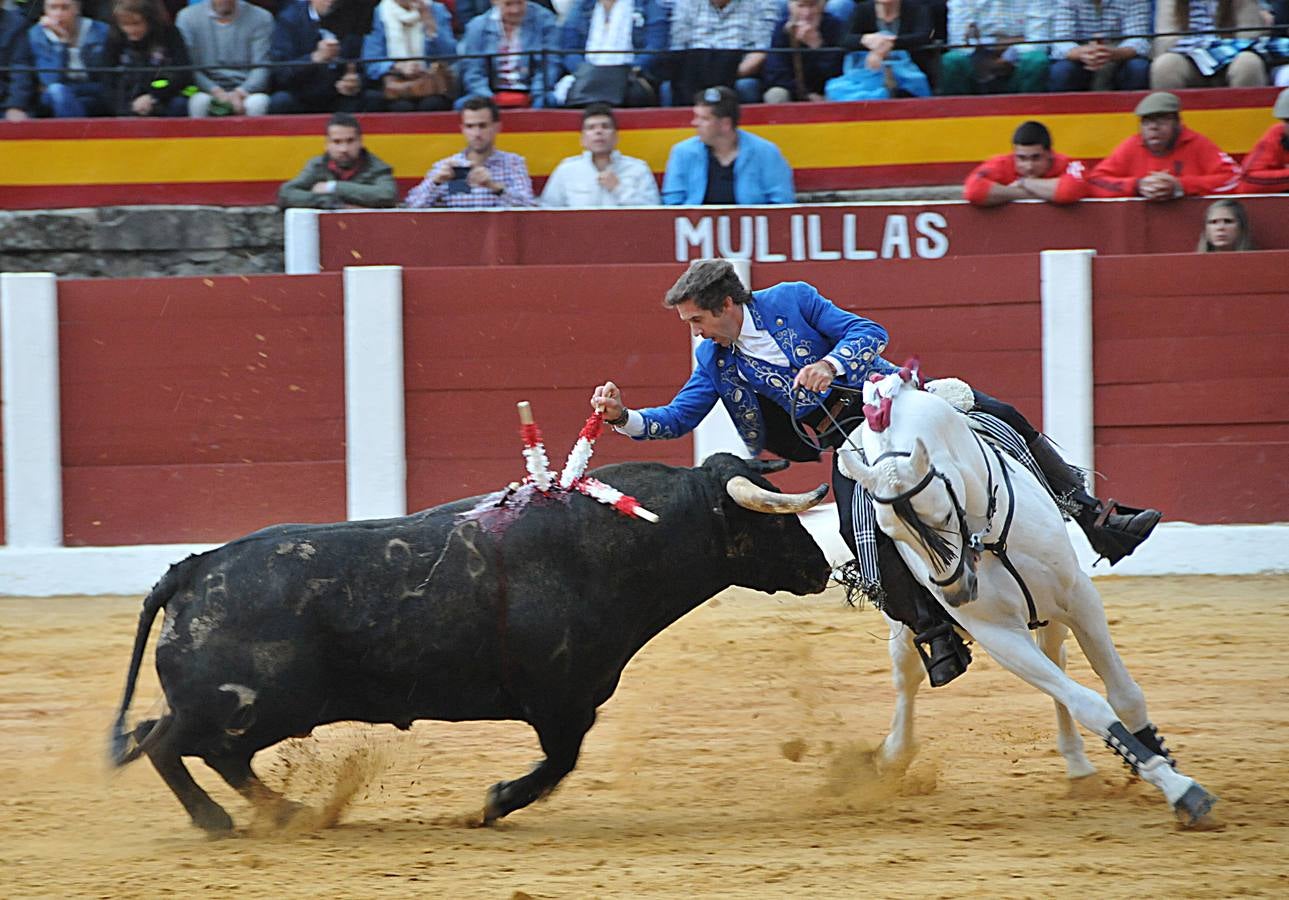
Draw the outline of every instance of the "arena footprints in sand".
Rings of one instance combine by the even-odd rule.
[[[1289,762],[1289,723],[1282,714],[1283,660],[1268,649],[1289,644],[1289,578],[1213,579],[1105,580],[1101,585],[1125,655],[1151,696],[1153,711],[1180,763],[1222,797],[1223,833],[1177,833],[1150,788],[1132,780],[1110,752],[1089,746],[1100,773],[1083,783],[1068,783],[1052,743],[1051,702],[989,663],[946,688],[925,692],[919,711],[920,755],[904,778],[887,783],[872,768],[872,748],[885,732],[892,702],[882,625],[872,610],[849,610],[833,592],[806,600],[732,590],[660,635],[633,662],[589,737],[577,769],[552,797],[492,828],[472,829],[488,785],[523,771],[541,754],[528,727],[505,723],[419,723],[409,732],[339,724],[261,754],[255,762],[266,783],[309,808],[280,829],[253,822],[252,808],[198,762],[193,773],[228,809],[240,825],[234,840],[212,841],[188,826],[183,811],[149,766],[135,766],[108,776],[102,741],[120,689],[139,599],[0,599],[0,868],[6,897],[203,895],[280,898],[409,894],[461,897],[851,897],[860,882],[868,895],[1097,896],[1286,896],[1289,888],[1282,843],[1289,821],[1289,784],[1273,776]],[[150,658],[138,709],[146,709],[158,696]],[[1090,684],[1086,663],[1072,652],[1071,672]]]

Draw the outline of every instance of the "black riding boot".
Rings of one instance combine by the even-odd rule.
[[[953,620],[948,613],[912,575],[892,540],[883,533],[877,532],[878,559],[885,598],[881,608],[888,616],[901,622],[914,632],[913,641],[926,668],[931,686],[936,687],[946,684],[965,672],[972,658],[970,650],[955,629]]]
[[[1087,492],[1081,472],[1068,464],[1046,438],[1040,434],[1028,446],[1056,496],[1071,502],[1074,507],[1073,516],[1095,551],[1112,565],[1133,552],[1149,535],[1161,518],[1159,510],[1134,508],[1110,500],[1104,503]]]

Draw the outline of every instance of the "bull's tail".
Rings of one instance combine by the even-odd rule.
[[[157,615],[176,592],[187,575],[192,562],[197,556],[190,556],[183,561],[170,567],[144,600],[120,708],[112,729],[109,752],[111,762],[116,766],[123,766],[136,759],[145,750],[144,739],[158,735],[166,728],[164,719],[159,728],[156,722],[143,722],[136,731],[127,728],[127,717],[150,631]]]

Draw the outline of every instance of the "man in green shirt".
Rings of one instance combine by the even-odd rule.
[[[310,160],[299,175],[282,185],[278,195],[278,205],[283,208],[300,207],[329,209],[394,207],[396,203],[397,189],[392,168],[363,147],[360,123],[353,115],[337,112],[330,118],[326,131],[326,153]]]

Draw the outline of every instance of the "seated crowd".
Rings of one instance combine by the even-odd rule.
[[[0,0],[0,107],[10,122],[33,116],[209,116],[278,113],[460,109],[468,97],[491,97],[499,108],[521,107],[686,105],[705,87],[728,86],[742,103],[958,94],[1289,84],[1289,0],[540,0],[197,0]]]
[[[592,103],[583,110],[580,139],[583,152],[556,165],[539,198],[535,194],[525,158],[495,146],[502,127],[502,112],[493,96],[471,96],[463,102],[459,121],[466,148],[434,163],[422,181],[408,193],[404,205],[411,208],[559,207],[586,208],[655,205],[725,205],[793,203],[796,199],[792,168],[774,142],[739,128],[740,106],[735,88],[723,86],[703,89],[694,98],[692,125],[696,134],[672,147],[659,190],[647,162],[619,153],[616,116],[608,104]],[[1268,129],[1240,165],[1215,143],[1182,123],[1180,98],[1172,92],[1154,91],[1137,103],[1138,130],[1092,168],[1054,150],[1050,130],[1038,121],[1023,122],[1012,134],[1012,152],[989,159],[969,173],[963,198],[978,206],[996,206],[1016,200],[1040,200],[1066,205],[1091,196],[1166,201],[1186,196],[1229,193],[1289,193],[1289,87],[1278,94],[1271,111],[1279,121]],[[280,206],[321,208],[390,207],[398,202],[393,169],[363,147],[360,122],[349,113],[335,113],[327,125],[325,154],[310,160],[300,174],[280,188]]]

